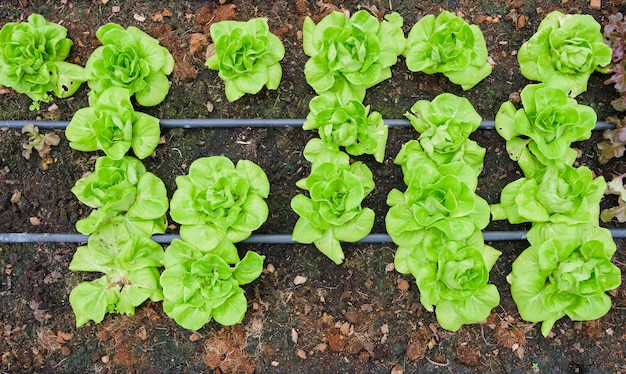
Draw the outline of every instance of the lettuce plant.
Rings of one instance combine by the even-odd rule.
[[[216,246],[224,239],[233,242],[239,242],[250,236],[252,231],[257,229],[268,219],[268,207],[264,199],[268,197],[270,190],[270,185],[265,173],[259,166],[248,160],[239,160],[236,166],[228,158],[221,156],[214,156],[197,159],[191,164],[188,175],[176,177],[177,188],[171,200],[170,214],[173,220],[181,224],[180,233],[183,240],[194,243],[201,242],[210,247]]]
[[[527,85],[522,91],[521,97],[524,108],[517,110],[511,102],[504,102],[496,115],[495,124],[496,131],[506,140],[507,151],[512,159],[518,161],[525,174],[531,174],[534,169],[547,165],[563,164],[572,165],[577,157],[577,151],[569,147],[571,143],[587,139],[591,136],[591,130],[595,127],[597,116],[594,110],[588,106],[577,104],[575,100],[568,97],[563,90],[541,84]]]
[[[488,53],[483,35],[478,26],[469,24],[461,18],[445,10],[436,17],[432,15],[428,15],[419,20],[412,28],[408,35],[404,52],[407,66],[411,71],[429,74],[442,73],[452,82],[460,85],[466,91],[488,76],[493,69],[488,62]]]
[[[138,158],[143,159],[151,155],[158,145],[160,134],[159,119],[150,115],[135,111],[130,99],[130,91],[125,88],[113,86],[103,91],[99,96],[94,104],[89,107],[80,109],[75,113],[66,129],[66,135],[72,148],[82,151],[90,151],[103,150],[107,156],[115,160],[119,160],[124,157],[131,147]]]
[[[507,219],[514,224],[525,222],[536,222],[568,223],[572,224],[597,222],[599,211],[599,204],[606,187],[603,176],[594,178],[592,172],[586,167],[575,168],[568,165],[550,166],[536,170],[533,174],[510,183],[502,190],[500,204],[492,205],[493,220]]]
[[[38,155],[43,158],[51,151],[51,147],[59,144],[60,140],[59,136],[53,132],[45,134],[40,133],[38,127],[31,123],[24,126],[21,130],[22,133],[28,135],[28,140],[22,144],[23,152],[22,150],[22,155],[26,160],[30,159],[33,149],[37,151]]]
[[[91,212],[89,216],[78,221],[75,226],[81,234],[90,234],[100,229],[104,226],[122,224],[128,227],[131,232],[149,236],[155,233],[164,233],[166,226],[166,219],[165,214],[168,208],[167,191],[162,181],[152,173],[148,172],[140,161],[127,155],[119,160],[104,156],[96,159],[95,172],[77,181],[71,191],[81,202],[92,208],[98,208]]]
[[[572,97],[586,91],[588,78],[595,71],[606,73],[610,70],[608,66],[611,61],[611,48],[605,44],[599,23],[590,15],[566,15],[558,11],[553,11],[543,19],[534,35],[521,46],[517,55],[522,75],[528,79],[542,82],[549,86],[559,88],[563,90]]]
[[[375,111],[370,112],[370,106],[365,106],[359,101],[351,99],[345,101],[333,92],[314,97],[309,103],[310,111],[303,126],[304,131],[316,129],[322,141],[337,148],[344,147],[346,152],[351,155],[356,156],[363,154],[372,154],[378,162],[382,162],[384,158],[386,143],[388,135],[388,128],[383,121],[381,114]]]
[[[604,140],[598,144],[598,149],[600,150],[600,154],[597,160],[603,165],[613,158],[619,158],[624,155],[626,143],[626,117],[620,119],[616,116],[611,116],[606,119],[609,123],[615,124],[615,128],[604,130],[603,135]]]
[[[606,43],[612,50],[612,60],[610,73],[613,75],[603,83],[608,84],[613,84],[620,97],[611,102],[614,108],[619,111],[626,111],[626,76],[625,72],[626,66],[626,35],[626,24],[622,12],[618,12],[608,16],[609,21],[604,28],[603,35]]]
[[[232,242],[225,240],[215,246],[209,245],[201,237],[193,238],[195,245],[188,242],[175,239],[166,250],[163,261],[164,269],[160,279],[163,289],[163,310],[182,327],[193,330],[198,330],[212,319],[223,325],[233,325],[241,322],[247,309],[247,301],[241,286],[249,283],[258,278],[263,269],[264,257],[252,251],[247,252],[244,258],[240,259],[236,249]]]
[[[26,22],[17,23],[11,22],[4,25],[0,31],[0,84],[11,88],[20,93],[28,95],[33,101],[30,110],[39,110],[39,102],[48,102],[53,99],[49,92],[53,92],[57,97],[64,98],[73,95],[85,79],[82,67],[64,61],[68,55],[73,42],[66,37],[67,33],[66,28],[58,24],[48,22],[41,14],[31,14]]]
[[[269,31],[267,20],[263,18],[257,18],[244,22],[230,20],[213,23],[210,28],[211,37],[214,43],[215,54],[207,59],[206,64],[210,69],[219,70],[219,76],[225,83],[225,91],[228,101],[234,101],[246,94],[257,94],[264,86],[268,89],[277,89],[282,78],[282,70],[280,63],[284,56],[284,46],[278,37]]]
[[[350,164],[347,158],[337,158],[332,162],[321,162],[315,163],[309,176],[297,182],[299,188],[309,191],[310,197],[300,194],[296,195],[291,201],[291,207],[300,216],[295,225],[292,236],[294,241],[307,244],[313,243],[320,251],[337,264],[343,263],[344,255],[340,241],[351,242],[359,241],[369,234],[373,226],[375,214],[372,209],[361,207],[362,200],[374,189],[372,173],[366,165],[360,162]]]
[[[162,293],[159,281],[160,274],[157,268],[161,265],[163,257],[163,250],[160,245],[146,236],[131,234],[124,225],[110,225],[90,236],[87,245],[78,248],[69,266],[70,270],[105,273],[101,277],[94,280],[80,283],[71,290],[69,297],[70,303],[75,314],[77,328],[92,320],[99,324],[107,313],[115,313],[133,315],[136,307],[148,299],[155,301],[162,301]]]
[[[415,103],[405,115],[410,121],[415,130],[419,132],[419,146],[438,166],[457,161],[462,161],[476,170],[476,174],[480,174],[485,153],[485,149],[479,146],[476,142],[469,139],[470,134],[478,128],[482,119],[467,99],[448,93],[442,93],[431,101],[421,100]],[[399,153],[398,158],[403,158]]]
[[[545,337],[549,334],[555,322],[566,315],[574,321],[596,320],[606,314],[611,306],[611,299],[605,292],[617,288],[621,282],[620,269],[611,263],[611,258],[617,249],[609,230],[595,226],[562,224],[540,224],[534,226],[528,233],[530,247],[523,251],[513,263],[512,270],[507,279],[511,286],[511,292],[522,318],[531,322],[542,322],[541,331]]]
[[[168,50],[160,45],[158,41],[136,27],[131,26],[126,29],[117,24],[109,23],[97,29],[96,36],[103,44],[92,53],[85,66],[85,73],[90,89],[90,103],[108,88],[113,86],[127,88],[141,106],[154,106],[163,101],[169,90],[169,82],[167,76],[173,71],[174,59]]]
[[[364,98],[365,90],[392,76],[390,66],[395,64],[398,56],[402,54],[405,46],[405,38],[402,29],[404,19],[397,13],[387,14],[382,22],[364,10],[359,10],[350,17],[340,12],[331,12],[316,25],[311,18],[306,17],[303,26],[303,48],[306,55],[310,57],[305,66],[304,71],[307,81],[319,95],[329,90],[342,96],[348,94],[360,101]]]
[[[386,228],[394,243],[400,246],[414,246],[421,242],[423,236],[427,231],[436,230],[442,233],[448,239],[458,241],[464,240],[486,227],[490,220],[489,205],[484,199],[475,194],[474,189],[453,172],[454,168],[437,168],[431,164],[425,163],[415,165],[405,193],[393,188],[388,195],[387,203],[390,207],[386,217]]]
[[[493,308],[499,305],[500,299],[497,287],[488,283],[490,270],[501,253],[484,243],[481,232],[476,232],[466,240],[458,241],[448,240],[441,231],[431,230],[425,232],[419,244],[409,247],[400,246],[396,252],[394,262],[399,272],[413,275],[420,291],[420,301],[428,311],[435,311],[437,319],[441,327],[451,331],[456,331],[464,324],[476,323],[485,320]]]
[[[604,209],[600,214],[600,219],[604,222],[608,222],[615,218],[618,222],[622,223],[626,222],[626,191],[623,180],[626,174],[621,174],[623,175],[616,176],[609,182],[607,184],[607,189],[605,193],[618,196],[618,205],[610,208]]]

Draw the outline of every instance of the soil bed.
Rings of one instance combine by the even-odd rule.
[[[520,241],[488,243],[503,252],[490,277],[501,293],[501,303],[483,323],[465,326],[454,334],[439,328],[434,315],[422,308],[414,279],[389,269],[395,249],[393,243],[345,244],[346,262],[338,267],[310,245],[237,245],[242,254],[251,249],[266,256],[266,269],[258,280],[245,287],[250,308],[242,324],[225,329],[212,322],[196,333],[181,328],[162,311],[161,303],[146,303],[132,316],[108,316],[102,324],[91,324],[77,329],[67,296],[73,286],[96,275],[73,273],[67,269],[77,244],[0,244],[0,366],[3,372],[176,372],[316,372],[389,373],[394,369],[409,372],[494,372],[611,373],[626,372],[626,286],[611,293],[613,308],[601,319],[584,323],[561,319],[546,339],[537,326],[521,320],[505,279],[515,258],[529,243]],[[420,1],[373,0],[367,3],[354,1],[134,1],[19,1],[0,3],[0,25],[23,19],[35,12],[64,25],[74,43],[69,60],[82,65],[99,44],[94,33],[105,22],[137,26],[160,40],[177,60],[169,95],[160,106],[140,109],[160,118],[305,118],[314,92],[305,82],[303,70],[306,61],[299,32],[305,15],[318,20],[331,10],[398,12],[404,17],[405,34],[421,16],[449,9],[482,28],[493,64],[493,74],[467,92],[441,76],[409,72],[401,57],[392,70],[393,77],[368,90],[365,102],[386,118],[400,118],[419,99],[430,99],[445,91],[468,98],[484,119],[493,119],[501,103],[514,98],[528,82],[520,74],[515,52],[533,34],[542,18],[552,10],[593,15],[601,23],[625,2],[602,1],[602,10],[591,9],[588,1]],[[294,183],[309,174],[309,163],[301,156],[305,143],[316,134],[297,128],[235,128],[231,129],[163,129],[163,143],[143,164],[165,182],[170,198],[175,188],[175,177],[187,173],[189,165],[197,158],[214,155],[253,160],[265,170],[271,182],[270,217],[256,234],[290,234],[297,217],[289,207],[289,200],[300,192]],[[20,156],[26,136],[15,130],[0,130],[0,233],[75,233],[75,222],[90,212],[69,192],[77,179],[92,170],[96,154],[75,151],[70,148],[62,130],[57,132],[62,141],[50,151],[46,164],[35,154],[29,161]],[[223,19],[247,20],[254,17],[267,17],[271,31],[280,36],[286,48],[281,85],[276,91],[264,90],[231,103],[225,99],[223,82],[204,66],[206,45],[200,35],[207,36],[210,23]],[[363,203],[377,212],[373,233],[383,233],[387,194],[392,188],[404,189],[401,172],[393,161],[402,144],[418,136],[412,128],[391,127],[384,164],[380,165],[371,157],[358,157],[373,170],[376,189]],[[487,150],[477,193],[491,203],[497,203],[503,186],[522,175],[515,163],[508,158],[502,138],[493,130],[479,130],[471,137]],[[10,90],[0,89],[0,122],[6,120],[70,120],[74,111],[87,105],[87,85],[82,86],[73,98],[55,101],[56,110],[28,111],[29,99]],[[576,144],[581,156],[576,162],[607,178],[626,172],[622,159],[599,165],[596,145],[603,137],[597,130],[590,140]],[[602,83],[608,76],[593,74],[587,91],[576,99],[596,109],[600,120],[614,113],[609,103],[617,95],[612,87]],[[619,240],[614,262],[626,273],[626,240]],[[491,223],[486,230],[523,230],[528,226]],[[602,203],[603,209],[617,202],[608,196]],[[294,285],[296,275],[308,278],[304,284]]]

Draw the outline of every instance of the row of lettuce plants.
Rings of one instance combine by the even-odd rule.
[[[491,206],[475,193],[486,150],[468,138],[482,121],[468,100],[448,93],[415,103],[407,117],[420,136],[404,145],[394,162],[402,167],[406,191],[392,190],[388,196],[387,231],[398,246],[394,263],[399,272],[415,276],[422,304],[436,315],[441,327],[455,331],[464,324],[482,321],[499,302],[499,291],[488,282],[490,270],[501,253],[485,244],[481,231],[489,222],[489,215],[515,223],[533,222],[528,237],[531,246],[518,257],[508,278],[523,319],[543,323],[542,334],[547,335],[556,321],[566,315],[575,320],[597,319],[610,309],[610,299],[604,292],[620,285],[620,270],[609,261],[616,248],[608,230],[598,227],[599,202],[606,184],[586,167],[572,167],[577,155],[570,143],[588,138],[597,118],[593,109],[576,103],[574,97],[584,91],[592,71],[607,72],[611,54],[593,17],[555,12],[548,14],[533,37],[521,47],[517,57],[524,77],[543,82],[525,87],[521,94],[523,108],[517,110],[511,102],[503,104],[496,117],[496,130],[506,139],[509,156],[518,162],[525,176],[504,188],[500,203]],[[165,99],[174,62],[168,51],[138,28],[104,24],[95,34],[103,45],[95,50],[84,69],[64,62],[71,45],[64,28],[33,14],[28,22],[7,24],[0,32],[0,82],[32,97],[32,109],[51,99],[50,92],[66,98],[84,81],[90,86],[89,107],[78,110],[66,130],[71,147],[84,151],[103,150],[92,174],[79,180],[71,191],[94,211],[76,224],[79,232],[91,235],[86,246],[79,247],[70,266],[72,270],[105,273],[99,280],[78,284],[69,296],[79,326],[90,320],[101,322],[107,312],[131,314],[146,299],[163,300],[164,311],[184,327],[197,330],[212,319],[226,325],[240,323],[248,305],[241,285],[251,282],[261,274],[264,256],[249,251],[241,260],[234,244],[250,236],[268,217],[269,180],[261,168],[246,159],[236,164],[222,156],[204,157],[191,164],[189,174],[176,178],[177,189],[169,203],[163,183],[133,157],[125,155],[131,150],[140,159],[152,154],[161,136],[157,118],[135,111],[130,96],[140,105],[153,106]],[[320,134],[307,143],[303,154],[311,164],[311,174],[296,184],[310,195],[297,194],[290,204],[299,217],[293,232],[294,241],[311,243],[338,265],[344,258],[341,242],[356,242],[371,232],[375,213],[360,204],[375,187],[370,168],[350,157],[370,153],[378,163],[384,159],[388,130],[379,113],[362,104],[367,89],[391,77],[391,68],[402,54],[409,70],[441,74],[468,90],[492,72],[481,29],[448,12],[423,17],[404,38],[402,17],[394,12],[381,21],[361,10],[350,17],[335,11],[316,24],[308,17],[303,24],[303,50],[310,57],[305,66],[305,77],[318,95],[311,100],[304,128]],[[210,26],[216,52],[205,63],[225,81],[227,100],[236,100],[245,94],[279,87],[284,46],[261,18],[246,22],[224,21]],[[149,236],[165,232],[168,204],[172,219],[180,224],[180,236],[165,251]]]
[[[573,142],[588,139],[597,119],[595,111],[591,108],[577,103],[574,97],[586,90],[588,76],[595,70],[604,72],[611,59],[611,50],[603,41],[600,26],[590,15],[567,15],[553,11],[541,22],[537,31],[520,49],[518,56],[522,73],[529,79],[543,82],[526,86],[521,93],[522,108],[518,109],[510,102],[504,103],[496,115],[495,124],[497,132],[506,140],[507,151],[512,159],[517,161],[523,173],[523,177],[504,186],[499,203],[491,206],[494,221],[505,219],[514,224],[528,222],[532,225],[527,235],[530,246],[517,257],[507,278],[511,286],[511,293],[522,318],[531,322],[542,322],[541,333],[547,337],[557,320],[567,315],[572,320],[594,320],[607,313],[611,305],[611,298],[605,292],[617,288],[621,281],[620,269],[610,262],[616,246],[608,229],[598,226],[599,205],[606,187],[603,177],[597,177],[585,166],[573,167],[578,152],[570,147]]]
[[[241,322],[247,309],[247,301],[241,286],[257,279],[262,270],[264,257],[250,250],[241,260],[234,243],[245,239],[267,220],[268,209],[264,199],[269,195],[269,182],[261,167],[244,159],[235,166],[229,159],[219,156],[201,158],[190,165],[189,174],[176,178],[177,188],[169,204],[165,186],[160,179],[148,171],[140,160],[150,156],[157,147],[160,136],[159,119],[136,111],[132,99],[140,106],[153,106],[163,101],[169,89],[168,75],[173,71],[174,60],[169,51],[156,40],[136,27],[123,28],[116,24],[109,23],[99,28],[96,35],[102,44],[89,58],[84,69],[64,61],[72,44],[62,26],[48,22],[41,15],[33,14],[24,23],[7,23],[0,32],[3,67],[0,74],[0,82],[28,95],[34,101],[30,109],[38,109],[40,102],[51,101],[50,91],[63,98],[73,94],[84,81],[90,86],[89,107],[76,111],[65,132],[72,148],[82,151],[102,151],[107,155],[96,159],[94,172],[77,181],[72,191],[81,202],[93,209],[89,215],[76,223],[79,233],[90,235],[87,244],[78,248],[69,266],[74,271],[103,273],[100,278],[79,283],[71,290],[69,298],[79,327],[91,320],[101,322],[107,313],[134,314],[135,308],[147,300],[162,301],[165,312],[184,328],[197,330],[212,319],[226,326]],[[176,239],[165,250],[150,236],[166,232],[168,206],[172,217],[180,226],[180,240]],[[215,28],[225,27],[228,34],[237,35],[238,24],[225,23]],[[131,149],[135,157],[126,155]],[[272,43],[271,52],[277,52]]]

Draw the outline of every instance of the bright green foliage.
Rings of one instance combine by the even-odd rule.
[[[71,291],[69,297],[72,308],[76,316],[77,328],[92,320],[99,324],[107,313],[116,313],[133,315],[136,307],[148,299],[155,301],[162,301],[162,293],[159,283],[159,273],[158,268],[163,257],[163,250],[159,244],[145,236],[130,233],[124,225],[110,225],[90,237],[87,246],[82,246],[78,248],[69,266],[70,270],[105,273],[96,280],[80,283]]]
[[[322,141],[335,148],[344,147],[347,153],[354,156],[365,154],[372,154],[378,162],[383,162],[388,132],[388,127],[384,124],[381,114],[375,111],[370,113],[370,106],[365,106],[360,102],[351,98],[343,99],[332,92],[315,97],[309,102],[310,112],[303,126],[304,130],[317,129]]]
[[[586,91],[588,78],[595,71],[608,73],[612,54],[611,48],[605,44],[598,22],[590,15],[566,15],[558,11],[553,11],[547,15],[540,24],[536,33],[525,43],[521,47],[517,55],[522,75],[528,79],[543,82],[552,87],[560,88],[572,97]]]
[[[442,233],[448,239],[458,241],[464,240],[486,227],[489,222],[489,205],[485,200],[475,194],[474,189],[458,176],[454,167],[437,168],[431,164],[425,163],[414,166],[411,179],[407,181],[408,187],[404,193],[396,189],[391,190],[386,201],[390,207],[386,217],[386,228],[394,243],[401,246],[414,246],[421,242],[422,238],[426,231],[436,230]]]
[[[464,90],[468,90],[489,75],[493,69],[488,62],[488,53],[483,35],[478,26],[469,24],[461,18],[445,10],[436,17],[432,15],[428,15],[419,20],[412,28],[408,35],[406,48],[403,54],[406,58],[406,63],[409,70],[428,74],[443,73],[451,82],[461,85]]]
[[[247,301],[241,285],[247,284],[258,278],[262,271],[265,256],[249,251],[241,261],[234,244],[226,239],[215,246],[210,245],[200,237],[192,237],[194,245],[188,242],[175,239],[166,250],[163,262],[165,268],[160,279],[163,289],[163,310],[182,327],[193,330],[198,330],[212,319],[223,325],[233,325],[241,322],[247,309]]]
[[[79,109],[75,113],[66,129],[66,135],[72,148],[82,151],[90,151],[103,150],[110,158],[118,160],[125,156],[131,146],[134,153],[138,158],[143,159],[151,155],[158,145],[160,134],[160,127],[158,118],[140,112],[136,113],[130,100],[130,91],[125,88],[112,86],[102,92],[90,107]]]
[[[192,243],[200,242],[209,247],[215,247],[225,239],[232,242],[239,242],[250,236],[252,231],[258,229],[268,218],[268,207],[264,199],[268,197],[270,190],[270,185],[265,173],[259,166],[248,160],[239,160],[236,166],[228,158],[221,156],[213,156],[197,159],[191,164],[188,175],[176,177],[177,189],[172,196],[170,213],[173,220],[181,224],[180,233],[182,239]]]
[[[154,106],[163,101],[169,90],[169,82],[167,76],[173,71],[174,59],[167,49],[161,46],[158,41],[136,27],[131,26],[126,29],[114,23],[109,23],[97,29],[96,36],[104,45],[96,48],[86,63],[85,72],[89,86],[92,90],[90,94],[90,103],[110,87],[120,87],[127,88],[141,106]]]
[[[499,293],[494,285],[488,283],[490,270],[501,253],[484,243],[480,232],[476,232],[466,240],[458,241],[448,240],[439,230],[426,231],[418,244],[412,247],[400,246],[396,252],[394,261],[396,270],[402,273],[410,273],[415,277],[420,293],[420,300],[427,310],[432,312],[434,307],[439,324],[447,330],[456,331],[464,324],[476,323],[486,319],[492,309],[500,303]]]
[[[219,71],[219,76],[225,83],[226,98],[230,101],[235,101],[247,93],[254,94],[258,93],[264,86],[268,89],[277,89],[282,76],[282,69],[279,62],[284,58],[284,46],[278,37],[269,31],[267,20],[263,18],[257,18],[244,22],[230,20],[213,23],[210,28],[211,37],[215,47],[215,54],[208,58],[206,65],[211,69]]]
[[[597,116],[595,112],[591,107],[578,104],[561,89],[549,87],[544,84],[527,85],[522,91],[521,96],[523,109],[516,110],[512,102],[507,102],[502,105],[496,116],[495,125],[497,131],[506,141],[507,150],[511,158],[519,162],[520,166],[526,175],[531,174],[535,169],[548,165],[562,164],[573,165],[577,155],[576,150],[570,148],[571,143],[588,139],[591,135],[591,130],[595,127]]]
[[[369,234],[374,224],[374,213],[370,208],[361,208],[361,202],[374,188],[371,170],[362,162],[349,163],[347,157],[327,162],[315,162],[310,175],[296,184],[299,188],[309,191],[310,197],[300,194],[295,196],[291,201],[291,207],[300,216],[293,230],[293,240],[302,243],[314,243],[318,249],[337,264],[342,264],[344,254],[339,241],[352,242],[359,241]],[[328,156],[320,156],[320,159],[331,159],[333,155]]]
[[[79,66],[64,61],[69,53],[73,44],[71,40],[66,38],[67,32],[66,28],[58,24],[49,22],[40,14],[31,14],[26,22],[16,23],[10,22],[4,25],[0,31],[0,84],[11,88],[20,93],[28,95],[33,101],[30,110],[39,110],[39,102],[48,102],[53,99],[49,92],[53,92],[57,96],[63,98],[73,95],[85,79],[83,69]]]
[[[611,258],[617,248],[608,229],[588,225],[552,224],[537,224],[528,232],[528,239],[531,245],[513,263],[512,272],[506,277],[511,286],[511,293],[518,307],[520,315],[523,319],[532,322],[542,322],[541,332],[545,337],[549,334],[555,322],[566,315],[573,320],[578,321],[598,319],[607,313],[611,306],[611,299],[605,292],[617,288],[621,282],[620,269],[611,263]]]
[[[493,220],[507,219],[513,224],[525,222],[546,222],[575,224],[580,223],[588,223],[597,224],[599,213],[599,204],[606,188],[605,180],[602,176],[594,178],[592,172],[586,167],[575,168],[568,165],[550,166],[538,170],[528,177],[522,178],[508,184],[502,191],[500,204],[492,205]]]
[[[77,181],[71,191],[83,203],[93,208],[98,208],[91,212],[89,216],[77,222],[76,227],[78,231],[84,234],[90,234],[106,225],[123,223],[131,232],[143,235],[151,235],[155,233],[164,233],[166,225],[165,214],[168,208],[167,192],[162,181],[152,173],[147,172],[142,162],[128,155],[119,160],[104,156],[96,159],[95,172]]]
[[[316,25],[308,16],[303,23],[303,47],[305,54],[310,57],[305,66],[304,71],[307,81],[318,94],[331,91],[343,97],[350,95],[360,101],[364,98],[365,90],[392,76],[390,66],[395,64],[398,56],[402,54],[406,41],[402,30],[403,20],[398,13],[385,14],[385,20],[381,22],[365,10],[359,10],[349,18],[341,12],[333,12],[329,14]]]
[[[462,161],[476,170],[476,174],[480,174],[485,153],[485,149],[481,147],[475,142],[469,139],[470,134],[479,127],[482,119],[467,99],[448,93],[442,93],[431,101],[421,100],[412,105],[411,111],[405,114],[415,129],[420,133],[419,144],[424,152],[438,165],[442,165],[458,161]],[[395,162],[404,157],[399,154]]]

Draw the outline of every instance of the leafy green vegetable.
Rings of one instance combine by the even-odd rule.
[[[496,130],[507,142],[507,150],[511,158],[519,162],[520,166],[526,175],[530,175],[535,169],[548,165],[564,164],[573,165],[577,155],[576,150],[570,148],[571,143],[587,139],[591,137],[591,130],[595,127],[597,116],[594,110],[588,106],[577,104],[575,100],[567,96],[563,90],[541,84],[527,85],[522,91],[521,96],[523,109],[516,110],[512,102],[507,102],[502,105],[496,116],[495,125]]]
[[[522,75],[528,79],[543,82],[552,87],[560,88],[572,97],[586,91],[588,78],[595,70],[606,74],[609,70],[608,65],[611,61],[612,52],[610,47],[605,44],[598,22],[590,15],[566,15],[558,11],[553,11],[547,15],[540,24],[536,33],[526,42],[522,45],[517,55]]]
[[[83,69],[79,66],[64,61],[69,53],[73,44],[71,40],[66,38],[67,32],[66,28],[58,24],[48,22],[41,14],[31,14],[28,18],[28,22],[15,23],[11,22],[5,24],[0,31],[0,84],[11,88],[20,93],[28,95],[33,101],[30,110],[39,110],[39,102],[48,102],[53,99],[49,92],[53,92],[57,97],[64,98],[73,95],[85,79]]]
[[[258,93],[264,87],[274,90],[278,88],[282,75],[282,69],[280,63],[284,56],[284,46],[278,37],[270,32],[266,18],[256,18],[245,22],[233,21],[229,20],[213,23],[210,28],[211,37],[215,47],[215,53],[207,59],[206,64],[210,69],[218,70],[220,78],[225,82],[225,88],[226,96],[229,101],[235,101],[247,93],[252,94]]]
[[[544,336],[548,335],[555,322],[566,315],[576,321],[592,320],[602,317],[610,308],[612,299],[604,292],[617,288],[621,282],[620,269],[613,265],[610,260],[616,248],[609,230],[595,226],[563,224],[537,224],[528,232],[528,239],[531,245],[513,262],[512,271],[506,278],[511,285],[511,292],[522,318],[531,322],[542,322],[541,332]]]
[[[485,153],[485,149],[481,147],[475,142],[469,139],[470,134],[478,128],[482,119],[467,99],[448,93],[442,93],[431,101],[421,100],[412,105],[411,112],[404,115],[409,119],[413,127],[420,133],[419,144],[424,152],[439,166],[457,161],[462,161],[476,170],[476,174],[480,174]],[[403,155],[399,154],[397,158],[403,159]]]
[[[264,257],[250,250],[241,261],[233,242],[224,240],[214,246],[204,241],[202,237],[193,237],[194,246],[188,242],[175,239],[166,250],[163,262],[165,269],[161,275],[161,283],[163,287],[163,310],[182,327],[193,330],[198,330],[212,319],[223,325],[233,325],[241,322],[247,309],[247,302],[243,289],[239,286],[252,282],[262,273]]]
[[[594,178],[592,172],[586,167],[575,168],[568,165],[556,165],[539,169],[529,176],[512,182],[505,186],[501,194],[501,202],[492,206],[493,220],[507,219],[513,224],[525,222],[546,222],[575,224],[596,222],[599,214],[599,204],[606,186],[603,176]]]
[[[622,223],[626,222],[626,191],[623,180],[626,174],[621,174],[623,175],[616,176],[609,182],[607,184],[607,190],[604,192],[607,194],[618,195],[618,205],[616,206],[605,209],[600,213],[600,219],[604,222],[610,222],[614,217],[618,222]]]
[[[373,210],[361,207],[361,202],[374,188],[372,173],[366,165],[360,162],[350,164],[347,158],[336,158],[333,162],[322,162],[314,164],[311,174],[306,178],[298,181],[297,186],[302,189],[309,191],[310,198],[302,194],[296,195],[291,201],[291,207],[300,216],[294,228],[292,237],[295,241],[308,244],[313,243],[323,253],[338,265],[342,263],[344,256],[340,241],[355,242],[360,240],[369,234],[373,226],[375,216]],[[332,156],[321,156],[321,158],[332,158]]]
[[[366,89],[382,81],[391,77],[391,66],[395,64],[398,56],[402,54],[405,46],[405,38],[402,29],[404,19],[397,13],[386,14],[384,22],[380,22],[365,10],[359,10],[349,18],[341,12],[331,12],[316,25],[310,17],[306,17],[303,26],[303,48],[306,55],[310,57],[305,66],[304,70],[307,81],[318,94],[331,90],[342,97],[348,95],[362,102]]]
[[[130,91],[125,88],[113,86],[103,91],[92,106],[80,109],[75,113],[66,129],[66,135],[72,148],[82,151],[90,151],[103,150],[110,158],[118,160],[125,156],[131,147],[138,158],[143,159],[151,155],[158,145],[160,134],[159,119],[144,113],[136,112],[130,100]]]
[[[615,129],[608,129],[603,131],[603,135],[604,141],[598,143],[598,148],[601,152],[597,160],[603,165],[613,158],[619,158],[624,155],[626,144],[626,117],[621,119],[617,116],[610,116],[605,119],[609,123],[615,124]]]
[[[194,243],[201,242],[210,247],[216,246],[224,239],[234,242],[239,242],[250,236],[252,231],[258,229],[268,218],[268,208],[264,199],[269,195],[270,185],[265,173],[259,166],[248,160],[239,160],[236,166],[228,158],[221,156],[213,156],[197,159],[191,164],[188,175],[176,177],[177,189],[172,196],[170,212],[172,219],[180,224],[180,234],[183,240]]]
[[[394,262],[397,270],[402,273],[410,273],[415,277],[420,293],[420,300],[427,310],[432,312],[434,305],[438,323],[444,328],[451,331],[456,331],[464,324],[479,322],[487,318],[492,308],[496,307],[500,301],[499,293],[494,285],[488,283],[490,270],[501,253],[484,243],[480,232],[476,232],[466,240],[460,241],[449,240],[439,230],[425,231],[421,242],[411,247],[400,246],[396,253]]]
[[[114,23],[109,23],[97,29],[96,36],[103,44],[94,51],[86,63],[85,72],[89,86],[92,90],[89,95],[91,103],[108,88],[113,86],[127,88],[141,106],[154,106],[163,101],[169,90],[169,82],[167,76],[173,71],[174,59],[167,49],[161,46],[158,41],[136,27],[131,26],[126,29]]]
[[[77,230],[84,234],[90,234],[109,224],[124,224],[134,233],[145,235],[164,232],[166,225],[165,214],[168,208],[167,192],[165,186],[161,180],[153,174],[147,171],[142,163],[133,157],[127,156],[117,160],[105,156],[97,159],[93,173],[77,181],[71,192],[83,203],[93,208],[98,208],[91,212],[89,216],[78,221],[76,225]]]
[[[450,240],[461,241],[466,239],[486,227],[489,222],[489,204],[475,193],[472,187],[459,177],[454,167],[442,168],[436,168],[433,164],[426,163],[415,165],[405,193],[393,188],[388,195],[387,203],[390,207],[386,217],[386,230],[396,245],[410,247],[420,243],[425,232],[433,230],[439,231]]]
[[[82,246],[78,248],[69,266],[70,270],[77,271],[100,272],[105,274],[96,280],[79,283],[70,293],[69,299],[75,314],[77,327],[81,326],[90,320],[100,323],[107,313],[134,314],[135,308],[149,298],[154,301],[162,300],[162,293],[159,281],[160,274],[157,268],[160,264],[163,257],[163,250],[159,244],[145,236],[131,234],[124,225],[110,225],[90,237],[87,246]]]
[[[363,105],[360,101],[349,99],[345,101],[334,93],[327,93],[316,97],[309,102],[310,112],[303,126],[304,130],[317,129],[322,141],[337,148],[344,147],[348,154],[356,156],[363,154],[372,154],[378,162],[383,162],[388,132],[388,127],[384,124],[381,114],[375,111],[370,113],[370,107]]]
[[[464,90],[468,90],[486,77],[491,73],[492,68],[488,61],[488,53],[483,35],[478,26],[469,24],[461,18],[445,10],[437,16],[428,15],[419,20],[412,28],[408,35],[406,47],[404,54],[409,70],[428,74],[443,73],[451,82],[461,85]]]

